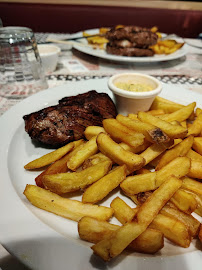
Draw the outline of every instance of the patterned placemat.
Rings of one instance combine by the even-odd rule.
[[[198,85],[202,85],[202,78],[197,78],[181,75],[152,75],[161,81],[165,83],[177,84],[181,84],[186,85],[184,84]],[[49,80],[68,81],[79,81],[91,79],[106,78],[111,76],[113,74],[108,74],[110,75],[92,75],[94,76],[86,75],[48,75],[47,78]]]

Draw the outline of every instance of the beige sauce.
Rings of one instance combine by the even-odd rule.
[[[119,82],[115,83],[115,85],[116,87],[127,91],[138,92],[143,92],[152,91],[154,88],[147,84],[141,83],[135,83],[131,81],[126,82],[128,83],[124,82]]]

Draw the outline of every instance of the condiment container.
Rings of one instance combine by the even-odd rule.
[[[118,112],[119,113],[123,115],[127,115],[130,113],[136,113],[139,111],[145,111],[149,110],[154,99],[162,90],[162,85],[160,81],[155,78],[151,76],[139,73],[122,73],[112,76],[108,81],[108,86],[109,88],[112,92],[113,93]],[[121,89],[116,86],[117,83],[132,83],[141,85],[141,84],[150,86],[153,90],[142,92],[138,92],[125,90]]]
[[[58,46],[53,45],[49,44],[39,44],[38,47],[39,54],[41,59],[42,63],[45,73],[53,72],[56,68],[58,60],[58,57],[61,50]]]

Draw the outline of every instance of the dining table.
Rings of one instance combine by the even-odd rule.
[[[103,78],[108,78],[115,74],[125,72],[136,72],[150,75],[155,77],[163,83],[173,86],[180,86],[194,93],[196,92],[202,95],[202,39],[183,39],[186,45],[187,52],[184,56],[171,60],[167,60],[152,62],[130,62],[116,61],[90,55],[74,48],[71,44],[65,44],[59,43],[59,40],[71,37],[71,35],[67,33],[40,33],[36,32],[35,35],[37,44],[44,44],[48,43],[47,40],[56,40],[55,44],[61,48],[56,69],[52,72],[46,73],[46,79],[48,84],[48,88],[53,88],[57,89],[58,86],[70,84],[72,82],[78,82],[90,80],[97,80]],[[2,246],[0,244],[0,269],[5,270],[29,270]],[[12,97],[0,97],[0,116],[6,113],[9,109],[28,97],[22,95],[21,97],[13,95]]]

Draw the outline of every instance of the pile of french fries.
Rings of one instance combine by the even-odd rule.
[[[108,261],[117,256],[126,249],[130,252],[139,252],[153,254],[162,249],[164,245],[164,238],[181,247],[188,248],[193,238],[198,238],[202,243],[202,227],[201,223],[202,209],[202,109],[196,107],[196,102],[191,103],[186,106],[165,99],[160,97],[156,97],[149,111],[125,116],[119,114],[115,119],[104,119],[103,127],[95,126],[86,127],[85,134],[86,140],[74,141],[25,165],[25,170],[34,170],[46,167],[35,179],[37,185],[27,185],[23,193],[34,206],[71,220],[78,222],[78,231],[80,238],[93,243],[92,250],[104,260]],[[109,207],[101,205],[105,199],[110,197],[114,190],[120,191],[124,195],[115,197],[111,202]],[[81,201],[67,198],[63,195],[78,191],[82,193]],[[114,224],[110,221],[112,217],[116,218],[120,225]],[[133,207],[129,206],[123,198],[129,198]]]

